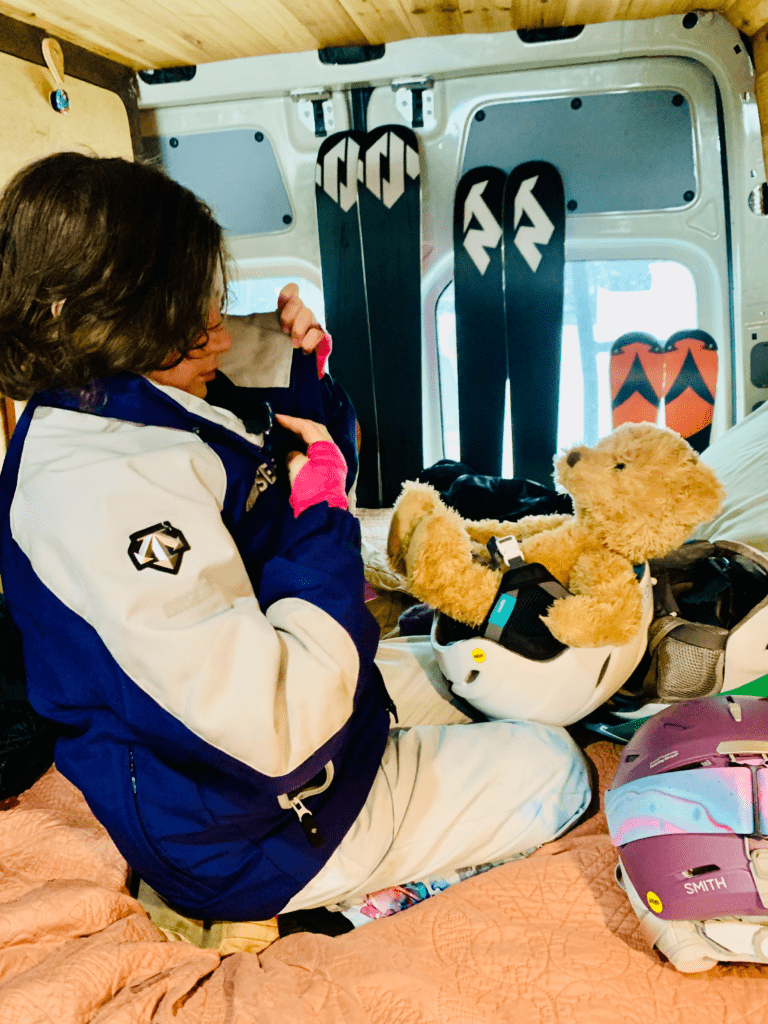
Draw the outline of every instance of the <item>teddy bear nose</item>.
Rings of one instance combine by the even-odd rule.
[[[581,459],[582,455],[578,449],[574,449],[567,455],[566,461],[569,467],[572,467]]]

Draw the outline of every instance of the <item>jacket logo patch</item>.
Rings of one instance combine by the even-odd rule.
[[[265,491],[267,487],[276,483],[277,477],[271,465],[266,464],[258,467],[253,485],[246,501],[246,511],[250,511],[261,493]]]
[[[180,570],[183,554],[191,549],[182,532],[173,527],[167,520],[131,534],[128,554],[136,569],[152,568],[164,572],[175,574]]]

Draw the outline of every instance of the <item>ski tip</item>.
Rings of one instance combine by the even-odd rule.
[[[610,353],[612,357],[624,354],[625,350],[631,345],[640,346],[644,348],[650,353],[654,354],[663,352],[662,346],[660,341],[652,335],[642,332],[629,332],[619,337],[611,346]]]
[[[712,336],[705,331],[697,329],[674,332],[666,342],[664,348],[665,352],[670,352],[675,350],[679,344],[688,341],[698,343],[697,348],[701,351],[712,351],[717,352],[718,347],[716,342]]]

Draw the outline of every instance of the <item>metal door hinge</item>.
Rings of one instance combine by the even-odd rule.
[[[330,91],[326,89],[297,89],[290,93],[291,99],[298,104],[299,118],[316,137],[324,137],[335,130],[335,120],[333,103]]]
[[[390,85],[395,94],[395,104],[400,114],[411,127],[429,130],[435,127],[436,121],[434,109],[434,83],[432,79],[427,77],[413,77],[394,80]]]

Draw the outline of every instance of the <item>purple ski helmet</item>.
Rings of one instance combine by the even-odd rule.
[[[606,797],[606,812],[612,843],[619,848],[620,863],[642,902],[660,919],[698,921],[721,917],[768,917],[768,699],[723,694],[673,705],[644,724],[623,751],[621,762]]]

